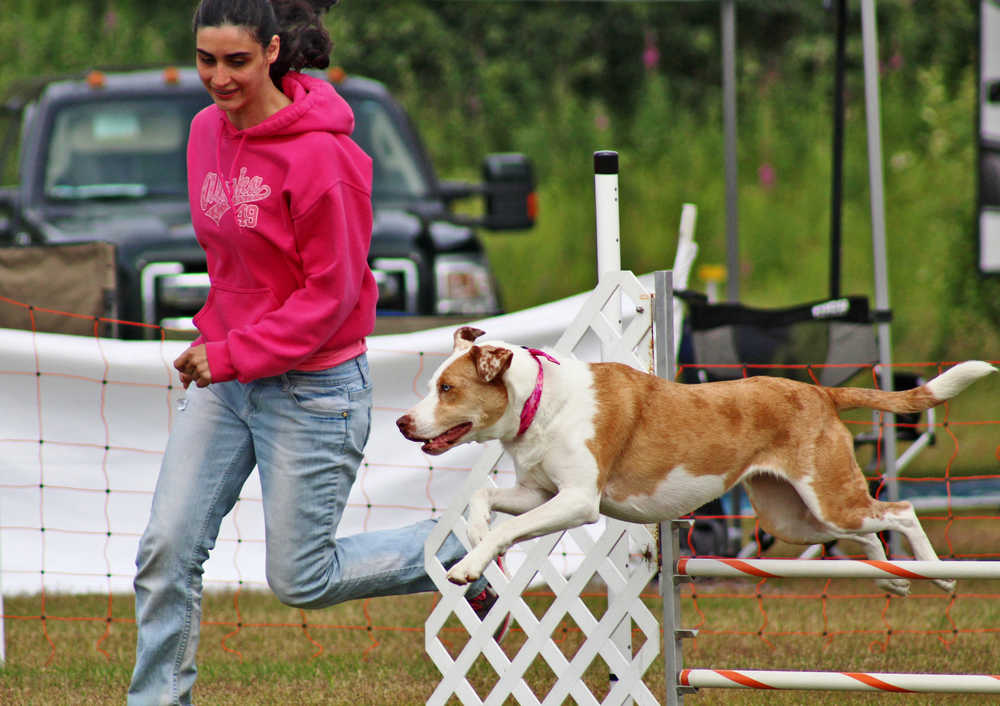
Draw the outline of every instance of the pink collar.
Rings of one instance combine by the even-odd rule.
[[[538,371],[534,389],[522,408],[517,436],[522,435],[530,426],[533,421],[540,403],[544,378],[542,362],[539,357],[543,357],[559,366],[559,362],[546,353],[538,349],[524,347],[532,356],[536,361],[538,365]]]

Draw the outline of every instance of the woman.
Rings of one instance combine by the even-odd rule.
[[[318,15],[334,3],[293,0],[202,0],[194,16],[198,72],[214,102],[192,119],[188,148],[189,195],[195,232],[206,253],[211,286],[207,302],[195,319],[201,336],[173,362],[188,395],[173,424],[154,495],[149,523],[138,548],[136,580],[137,653],[128,704],[190,703],[199,633],[203,565],[215,543],[222,518],[232,509],[250,472],[257,465],[262,488],[269,587],[288,605],[316,609],[350,599],[434,590],[423,568],[423,544],[434,522],[334,539],[370,431],[371,393],[365,338],[373,329],[377,291],[367,260],[372,228],[371,161],[349,137],[354,125],[352,110],[327,82],[298,73],[298,69],[327,67],[331,43]],[[497,598],[482,580],[467,595],[481,617]],[[447,567],[465,555],[461,543],[451,535],[438,554]]]

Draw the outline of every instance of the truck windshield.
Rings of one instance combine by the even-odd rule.
[[[152,195],[181,196],[186,194],[186,144],[191,118],[209,101],[206,97],[193,96],[80,102],[66,105],[55,116],[48,152],[44,180],[46,197],[59,200],[96,199],[135,199]],[[373,160],[373,199],[377,202],[404,201],[426,198],[430,191],[427,178],[412,144],[401,131],[384,105],[373,99],[351,100],[357,124],[352,137]]]
[[[398,127],[385,106],[373,99],[353,99],[347,97],[355,114],[355,128],[352,138],[373,159],[373,200],[377,203],[383,201],[402,201],[426,198],[430,192],[427,179],[412,145]]]
[[[186,195],[186,146],[189,124],[195,113],[207,103],[208,98],[170,96],[137,100],[105,100],[68,104],[55,115],[48,152],[44,180],[46,196],[53,199],[140,198],[149,195]]]

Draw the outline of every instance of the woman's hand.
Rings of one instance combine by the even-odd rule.
[[[174,366],[180,373],[180,379],[186,390],[192,381],[199,387],[205,387],[212,383],[212,378],[207,356],[206,346],[202,344],[187,348],[174,362]]]

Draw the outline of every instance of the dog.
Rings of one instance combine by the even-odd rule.
[[[600,513],[629,522],[652,523],[684,516],[742,482],[763,529],[789,543],[811,545],[845,538],[859,542],[869,560],[887,559],[877,533],[888,530],[904,534],[917,560],[938,559],[910,503],[875,501],[855,457],[852,436],[837,414],[841,409],[868,408],[899,414],[923,411],[953,397],[976,380],[996,370],[984,361],[969,361],[956,365],[919,388],[895,392],[847,387],[831,388],[770,376],[697,384],[680,384],[616,363],[591,363],[502,342],[474,343],[485,332],[468,326],[455,331],[453,352],[433,374],[427,395],[396,421],[404,438],[422,443],[423,452],[436,456],[460,444],[498,439],[515,463],[516,483],[512,488],[485,487],[476,491],[469,502],[467,528],[472,550],[446,573],[450,581],[461,586],[479,578],[487,565],[516,542],[596,521]],[[907,579],[878,579],[881,588],[905,597],[910,589]],[[490,529],[491,512],[495,510],[514,516]],[[934,580],[946,593],[954,591],[955,581]]]

